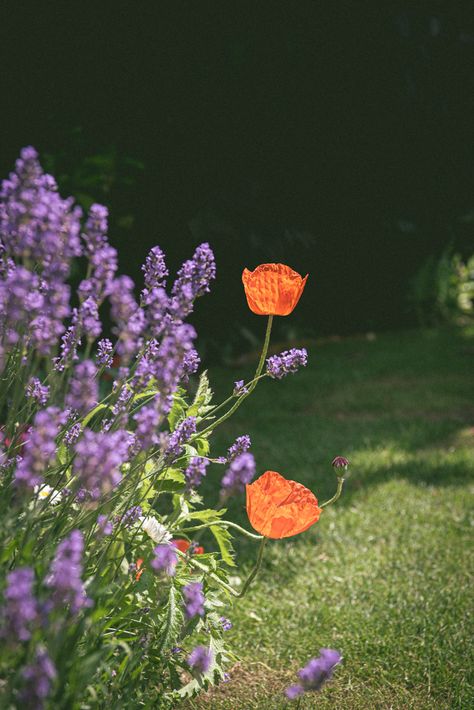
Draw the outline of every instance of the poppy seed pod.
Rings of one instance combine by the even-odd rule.
[[[270,263],[260,265],[252,272],[247,269],[243,270],[242,279],[249,308],[258,315],[272,315],[285,316],[290,314],[296,306],[303,292],[308,276],[302,278],[300,274],[283,264]]]

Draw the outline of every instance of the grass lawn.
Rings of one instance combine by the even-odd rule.
[[[236,710],[292,708],[298,704],[286,702],[282,690],[296,680],[296,672],[325,645],[339,650],[345,657],[332,682],[319,694],[307,694],[299,707],[355,709],[390,708],[474,708],[472,603],[474,464],[474,344],[465,337],[448,331],[412,332],[383,335],[372,341],[357,338],[313,345],[307,369],[280,382],[264,380],[235,416],[214,435],[213,453],[218,456],[238,434],[250,433],[259,473],[271,468],[310,487],[322,502],[333,494],[336,482],[330,463],[335,454],[349,457],[352,473],[341,500],[322,514],[319,523],[301,536],[268,544],[262,571],[247,597],[237,602],[230,615],[235,627],[229,633],[242,660],[231,670],[231,680],[186,707]],[[227,394],[232,381],[244,375],[243,371],[220,368],[211,371],[211,380],[219,395]],[[255,559],[256,547],[239,537],[236,575],[243,578]],[[213,467],[206,482],[205,497],[214,502],[222,468]],[[232,502],[228,517],[248,527],[243,497]]]

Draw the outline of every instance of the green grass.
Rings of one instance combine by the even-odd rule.
[[[273,541],[267,549],[262,572],[247,597],[237,602],[231,614],[234,627],[230,634],[242,660],[231,670],[231,681],[194,702],[193,707],[238,710],[296,707],[286,702],[282,690],[296,680],[296,671],[324,645],[338,649],[345,657],[333,680],[319,695],[307,694],[300,708],[370,709],[375,708],[474,708],[472,625],[474,418],[474,347],[459,334],[444,331],[424,333],[412,332],[383,335],[372,342],[356,338],[312,347],[309,368],[279,383],[265,380],[232,420],[215,433],[213,453],[220,454],[236,435],[249,432],[260,473],[271,468],[310,487],[321,501],[331,496],[336,484],[330,463],[335,454],[349,457],[352,471],[342,498],[309,532],[285,541]],[[210,376],[219,394],[224,395],[242,370],[216,369]],[[255,558],[256,548],[247,541],[238,540],[238,576],[243,577]],[[205,496],[214,501],[222,469],[213,468],[206,482]],[[243,498],[232,503],[228,517],[248,527]]]

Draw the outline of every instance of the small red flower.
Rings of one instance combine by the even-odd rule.
[[[183,539],[175,539],[177,540],[172,540],[172,544],[179,550],[183,553],[187,552],[191,545],[190,541]],[[193,549],[193,554],[204,554],[204,549],[202,546],[198,546]]]

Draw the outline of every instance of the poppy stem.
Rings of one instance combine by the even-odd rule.
[[[337,489],[335,495],[320,506],[322,508],[324,508],[329,505],[337,501],[340,496],[342,492],[344,481],[345,479],[342,477],[338,477],[338,482]]]
[[[267,537],[263,537],[260,546],[256,563],[249,576],[245,582],[238,596],[243,597],[249,588],[252,582],[258,573],[262,562],[264,550],[268,539]]]
[[[254,390],[262,372],[267,354],[269,345],[273,320],[273,315],[269,315],[266,330],[264,343],[259,362],[255,374],[246,394],[242,395],[232,407],[222,416],[214,422],[204,429],[198,432],[189,440],[190,442],[197,438],[202,436],[214,430],[219,425],[228,419],[240,406],[243,402],[251,393]]]
[[[262,540],[262,536],[250,532],[245,529],[237,524],[229,521],[223,520],[219,520],[208,523],[187,528],[183,528],[177,531],[176,534],[187,533],[193,532],[202,529],[206,529],[215,526],[231,527],[237,530],[242,534],[252,539],[258,540]]]

